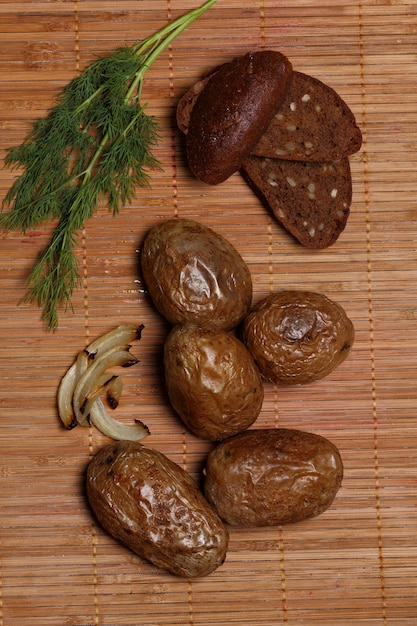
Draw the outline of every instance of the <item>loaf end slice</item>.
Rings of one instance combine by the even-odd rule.
[[[352,182],[348,157],[336,162],[301,162],[250,156],[243,164],[241,172],[245,180],[282,226],[304,246],[313,249],[324,249],[334,244],[345,227],[348,219],[352,197]]]
[[[337,160],[355,153],[360,149],[362,142],[362,135],[352,111],[334,89],[314,77],[295,71],[291,75],[290,84],[283,101],[265,132],[261,137],[252,151],[252,155],[290,160],[323,162]]]
[[[288,82],[292,72],[291,62],[279,52],[265,51],[250,52],[220,67],[209,79],[191,107],[186,140],[186,150],[189,167],[198,180],[213,185],[221,183],[238,170],[269,124],[286,93]]]

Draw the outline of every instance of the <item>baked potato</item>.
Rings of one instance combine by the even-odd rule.
[[[111,535],[141,557],[176,575],[188,578],[203,577],[212,572],[222,564],[225,559],[228,542],[228,531],[212,507],[208,504],[193,478],[178,465],[161,453],[136,442],[119,441],[105,446],[98,451],[88,466],[86,486],[88,500],[101,526]]]
[[[141,253],[141,263],[142,273],[149,293],[157,310],[173,325],[190,321],[202,325],[230,330],[239,324],[250,309],[252,297],[252,281],[248,267],[239,253],[227,239],[200,223],[185,219],[172,219],[158,224],[150,230],[145,239]]]
[[[249,352],[241,341],[230,332],[202,327],[190,323],[174,326],[167,338],[164,348],[164,363],[166,387],[171,404],[189,430],[196,436],[210,440],[220,440],[246,429],[254,423],[260,412],[263,402],[264,392],[260,373]]]
[[[305,384],[324,378],[346,359],[349,354],[354,341],[354,328],[343,307],[320,293],[306,291],[285,290],[269,295],[256,304],[242,323],[242,339],[254,358],[264,378],[273,383],[288,385]]]
[[[340,454],[335,445],[320,435],[303,431],[281,429],[258,429],[248,430],[221,442],[209,453],[206,464],[204,492],[208,500],[227,524],[239,527],[260,527],[294,523],[322,514],[332,503],[343,479],[343,466]]]

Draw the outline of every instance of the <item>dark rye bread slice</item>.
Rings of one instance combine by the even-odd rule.
[[[271,121],[285,95],[293,66],[283,54],[270,50],[263,50],[248,53],[225,64],[212,74],[191,108],[186,137],[186,148],[188,164],[196,178],[208,184],[215,185],[224,181],[240,168],[241,164],[251,151]]]
[[[316,161],[330,161],[340,159],[355,153],[360,149],[362,142],[361,132],[349,107],[332,88],[315,78],[293,70],[288,89],[283,101],[270,124],[258,141],[251,153],[257,156],[264,156],[289,160]],[[191,111],[210,78],[211,74],[195,83],[182,97],[178,102],[176,115],[178,128],[187,135]]]
[[[292,74],[290,85],[283,101],[270,124],[252,151],[252,155],[301,161],[333,161],[353,154],[360,149],[362,142],[361,132],[349,107],[334,89],[314,77],[295,71]]]
[[[336,162],[301,162],[250,156],[243,164],[241,171],[243,177],[269,210],[274,214],[279,223],[305,247],[315,249],[327,248],[335,242],[345,227],[349,215],[352,196],[352,185],[349,161],[347,157]]]

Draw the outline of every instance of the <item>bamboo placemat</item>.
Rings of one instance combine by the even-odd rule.
[[[78,239],[83,286],[74,296],[74,313],[62,314],[56,334],[46,333],[36,307],[18,304],[24,293],[24,278],[50,234],[49,226],[23,235],[15,231],[0,239],[1,305],[0,313],[1,569],[0,624],[6,626],[159,626],[166,625],[347,626],[409,626],[417,624],[417,482],[416,359],[417,355],[416,152],[416,4],[411,0],[318,1],[218,0],[216,5],[178,39],[147,74],[144,99],[161,122],[161,140],[155,153],[165,168],[152,175],[152,188],[139,191],[133,203],[112,219],[103,206]],[[125,389],[117,415],[121,420],[143,419],[153,432],[147,441],[198,476],[209,445],[186,433],[167,403],[161,380],[161,350],[167,328],[150,304],[137,268],[138,250],[145,232],[158,221],[175,216],[195,218],[231,239],[249,265],[254,279],[254,301],[283,286],[318,290],[342,303],[356,326],[356,342],[350,358],[326,380],[298,389],[279,389],[266,384],[264,407],[257,425],[301,428],[323,434],[339,446],[345,465],[345,480],[332,507],[319,518],[287,527],[232,532],[226,564],[204,580],[186,581],[159,571],[127,551],[96,526],[86,504],[83,489],[84,472],[90,456],[107,440],[93,429],[62,430],[54,407],[57,384],[79,349],[101,333],[122,322],[145,323],[143,338],[133,349],[141,363],[124,374]],[[209,69],[248,50],[266,47],[286,53],[296,69],[315,75],[335,88],[354,110],[364,138],[362,150],[351,159],[354,193],[352,212],[345,231],[333,248],[318,253],[302,249],[274,222],[237,174],[225,183],[212,189],[195,181],[187,169],[180,135],[173,122],[176,102],[189,85]],[[142,38],[199,3],[195,0],[4,1],[0,3],[0,156],[23,139],[30,122],[46,113],[59,89],[98,54]],[[11,185],[13,174],[4,168],[0,173],[0,198]]]

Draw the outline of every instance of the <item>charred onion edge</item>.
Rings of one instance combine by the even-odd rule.
[[[107,393],[109,385],[111,385],[112,381],[118,377],[114,374],[108,374],[104,373],[98,377],[92,389],[88,394],[85,399],[81,408],[83,414],[88,418],[92,406],[96,399],[103,395],[103,394]]]
[[[113,375],[106,385],[106,389],[105,390],[108,404],[112,410],[115,410],[118,406],[120,398],[122,393],[123,387],[123,382],[122,377],[117,375]]]

